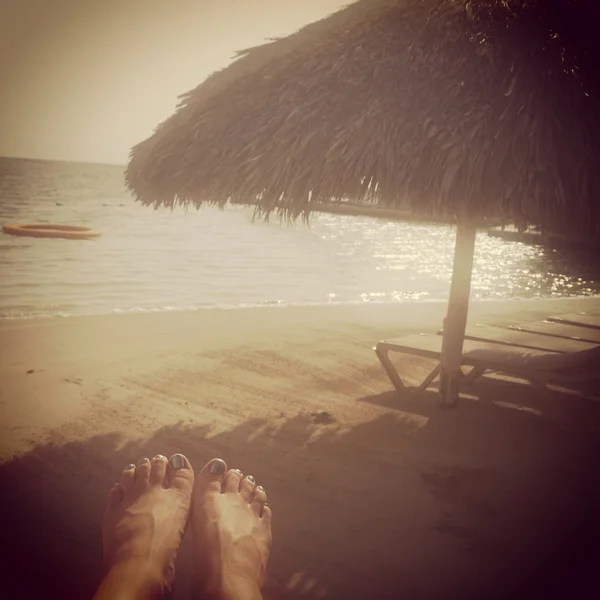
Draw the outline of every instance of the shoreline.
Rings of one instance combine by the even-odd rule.
[[[101,573],[99,529],[107,493],[124,465],[155,454],[185,453],[196,470],[216,455],[255,477],[266,487],[274,514],[274,544],[265,598],[326,597],[333,600],[355,597],[384,598],[394,588],[414,598],[480,597],[490,585],[515,580],[564,552],[566,561],[574,551],[570,535],[594,536],[590,523],[600,497],[589,487],[589,471],[597,475],[593,449],[584,435],[572,440],[553,428],[544,414],[544,406],[526,385],[494,377],[467,391],[456,410],[440,411],[434,390],[419,397],[396,395],[371,347],[381,339],[421,331],[437,331],[446,312],[445,301],[381,305],[261,308],[0,321],[0,487],[0,526],[5,534],[0,542],[6,572],[44,573],[51,568],[54,578],[7,578],[21,586],[15,597],[90,597]],[[542,319],[553,314],[583,311],[600,312],[599,299],[553,299],[532,301],[472,301],[469,323],[503,324]],[[189,597],[192,560],[187,536],[179,561],[175,600]],[[409,384],[415,383],[431,369],[430,360],[405,356],[400,365]]]
[[[349,301],[314,303],[280,303],[221,305],[213,305],[193,307],[144,308],[112,309],[108,312],[44,314],[21,316],[0,316],[0,324],[7,322],[34,320],[84,318],[94,317],[173,314],[212,311],[232,311],[274,309],[282,310],[291,309],[343,309],[347,307],[393,307],[408,306],[418,304],[447,304],[448,299],[419,298],[396,301]],[[549,297],[482,298],[471,298],[470,305],[478,304],[492,304],[530,302],[600,302],[600,294]]]

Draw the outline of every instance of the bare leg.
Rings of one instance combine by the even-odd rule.
[[[169,461],[163,456],[156,456],[150,461],[144,458],[136,465],[128,465],[121,475],[121,480],[110,492],[103,525],[103,550],[107,573],[95,596],[95,600],[148,600],[161,597],[173,584],[175,560],[188,518],[194,479],[192,467],[186,457],[176,454]]]
[[[244,477],[239,470],[228,470],[225,461],[214,459],[208,463],[197,477],[194,490],[191,519],[194,538],[195,583],[193,596],[194,600],[258,600],[262,598],[260,590],[265,581],[267,564],[271,543],[271,510],[266,504],[266,494],[262,486],[257,486],[251,476]]]

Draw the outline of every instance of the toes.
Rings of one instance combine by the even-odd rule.
[[[142,490],[148,489],[149,485],[149,480],[151,467],[150,462],[148,458],[143,458],[138,461],[136,466],[135,473],[135,480],[136,488]]]
[[[195,494],[202,494],[208,491],[212,492],[221,493],[227,470],[227,464],[221,459],[216,458],[208,462],[196,478],[195,489]]]
[[[151,460],[150,473],[149,482],[150,480],[150,485],[163,486],[164,484],[167,470],[167,466],[168,462],[166,457],[162,455],[157,455]]]
[[[248,475],[242,479],[239,488],[239,492],[243,499],[250,503],[251,501],[252,494],[254,490],[255,486],[255,481],[253,475]]]
[[[259,518],[263,516],[263,512],[267,501],[267,496],[265,491],[262,486],[257,486],[254,490],[252,495],[251,502],[251,507],[253,511]]]
[[[263,512],[261,517],[266,526],[270,529],[272,517],[272,512],[270,507],[266,505],[263,508]]]
[[[244,475],[237,469],[230,469],[225,476],[224,484],[222,488],[224,492],[229,493],[238,492],[240,488],[240,484]]]
[[[125,468],[121,476],[120,484],[125,494],[132,492],[135,487],[135,474],[136,468],[135,464],[128,464]]]
[[[183,454],[174,454],[170,459],[166,471],[166,482],[169,487],[178,489],[183,492],[191,494],[194,481],[194,473],[191,465],[188,459]]]
[[[264,505],[262,516],[260,522],[263,532],[264,538],[269,547],[272,542],[272,514],[270,506]]]
[[[109,493],[108,498],[107,507],[107,511],[113,511],[119,507],[123,498],[124,493],[123,489],[121,485],[117,483],[112,488]]]

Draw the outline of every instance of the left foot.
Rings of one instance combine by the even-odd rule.
[[[160,596],[173,585],[175,561],[188,518],[195,473],[186,457],[176,453],[168,462],[165,456],[156,456],[152,460],[142,459],[135,465],[128,465],[122,473],[120,482],[110,492],[103,525],[103,552],[108,574],[96,598],[119,597],[122,592],[118,582],[126,581],[130,587],[135,585],[139,590],[132,590],[134,596]]]
[[[194,539],[195,571],[194,597],[206,600],[256,600],[263,599],[260,590],[266,579],[266,568],[271,546],[271,510],[266,504],[267,497],[264,488],[256,485],[253,476],[244,477],[239,470],[233,469],[228,471],[226,463],[220,459],[212,459],[196,477],[191,520]]]

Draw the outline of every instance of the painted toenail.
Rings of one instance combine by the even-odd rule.
[[[171,457],[171,464],[174,469],[180,469],[185,467],[185,460],[183,456],[179,454],[176,454]]]
[[[222,474],[226,471],[226,466],[224,462],[220,459],[216,459],[211,462],[211,463],[209,467],[209,472],[213,474]]]
[[[160,454],[153,457],[153,460],[163,460],[167,458],[164,455],[160,455]]]
[[[143,458],[138,461],[139,466],[140,465],[144,464],[148,462],[149,462],[148,458]]]
[[[135,468],[135,465],[133,464],[128,464],[125,468],[125,470],[131,470]]]
[[[248,478],[246,479],[252,483],[256,482],[255,481],[254,477],[251,475],[249,475],[245,478]]]

